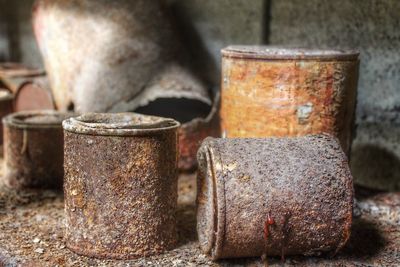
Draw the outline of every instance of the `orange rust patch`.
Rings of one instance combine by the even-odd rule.
[[[284,136],[300,136],[310,134],[330,133],[338,137],[344,150],[348,152],[350,147],[354,114],[358,73],[358,61],[312,61],[286,60],[276,61],[241,59],[224,57],[222,61],[223,75],[221,98],[221,129],[226,137],[253,137]]]

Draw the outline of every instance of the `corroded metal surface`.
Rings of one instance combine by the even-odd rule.
[[[105,114],[89,113],[63,122],[65,133],[65,182],[64,187],[66,219],[66,228],[65,237],[67,247],[79,254],[100,258],[128,259],[158,254],[176,247],[176,219],[175,214],[177,202],[177,129],[179,125],[175,120],[129,113]]]
[[[63,178],[63,138],[62,121],[67,118],[73,116],[73,114],[67,113],[61,113],[53,111],[33,111],[31,112],[20,112],[9,115],[3,119],[4,131],[4,145],[5,167],[5,173],[2,179],[8,186],[16,188],[33,187],[44,187],[61,189]]]
[[[352,138],[358,74],[358,53],[354,51],[294,49],[288,49],[267,47],[241,46],[231,46],[222,50],[222,81],[221,104],[221,130],[226,137],[300,136],[310,134],[329,133],[338,137],[345,152],[349,154]]]
[[[220,97],[218,92],[214,99],[212,108],[209,114],[206,118],[196,118],[186,123],[183,123],[178,132],[179,134],[179,161],[178,165],[180,171],[190,171],[194,170],[197,166],[197,159],[196,157],[198,149],[200,146],[202,141],[207,137],[220,137],[219,121],[219,117],[218,110],[220,102]]]
[[[351,175],[346,157],[337,139],[326,135],[319,135],[291,138],[277,138],[255,139],[242,138],[224,139],[206,139],[198,151],[199,173],[197,227],[200,245],[203,251],[214,259],[238,257],[263,256],[280,256],[300,254],[305,255],[316,255],[327,252],[335,253],[344,246],[349,237],[352,217],[353,192]]]
[[[160,97],[172,97],[194,99],[211,105],[208,90],[187,66],[190,61],[185,55],[187,51],[180,42],[180,38],[161,0],[118,0],[114,1],[102,0],[37,0],[33,10],[33,22],[36,37],[44,59],[57,107],[63,111],[73,104],[78,112],[111,112],[132,111]]]
[[[0,119],[13,112],[13,95],[8,91],[4,89],[0,89]],[[0,145],[4,144],[3,143],[3,124],[1,124],[0,127]]]

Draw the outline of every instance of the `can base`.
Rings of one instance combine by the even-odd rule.
[[[128,253],[130,254],[108,253],[97,252],[92,250],[86,250],[82,249],[77,246],[72,245],[67,242],[66,241],[66,246],[69,250],[78,255],[93,258],[107,260],[105,259],[118,260],[133,260],[141,258],[146,257],[163,254],[164,253],[168,251],[168,249],[157,251],[152,251],[146,252],[142,254]]]

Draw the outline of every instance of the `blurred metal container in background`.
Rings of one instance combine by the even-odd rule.
[[[345,152],[349,154],[353,134],[357,88],[359,60],[357,51],[349,50],[329,50],[285,48],[262,46],[231,46],[222,50],[221,130],[225,137],[240,137],[299,136],[310,134],[329,133],[338,137]]]
[[[180,170],[191,171],[196,167],[196,151],[205,136],[219,136],[218,124],[215,109],[219,102],[215,101],[210,87],[194,73],[189,50],[182,41],[174,20],[164,2],[157,0],[148,1],[144,0],[117,0],[112,2],[105,0],[37,0],[33,10],[33,17],[35,34],[43,56],[57,108],[64,110],[74,109],[78,112],[131,112],[172,118],[177,120],[183,125],[179,131],[181,159],[179,165]]]
[[[0,63],[0,84],[14,94],[14,111],[43,110],[51,110],[55,109],[55,105],[53,99],[49,83],[44,71],[36,68],[31,68],[19,63]]]

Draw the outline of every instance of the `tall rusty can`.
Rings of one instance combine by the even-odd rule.
[[[63,136],[62,121],[74,115],[70,113],[62,113],[54,111],[26,111],[11,114],[3,118],[4,139],[5,174],[2,178],[6,185],[15,188],[48,188],[61,189],[63,181]]]
[[[5,89],[0,89],[0,117],[1,119],[7,115],[13,112],[13,101],[14,97],[13,97],[12,93]],[[4,144],[3,143],[3,126],[1,123],[0,128],[0,145]]]
[[[282,48],[262,46],[231,46],[222,50],[221,128],[223,135],[227,137],[265,137],[302,136],[308,134],[328,133],[338,137],[344,150],[348,155],[351,145],[356,101],[359,61],[357,51],[349,50],[329,50]]]
[[[157,254],[173,248],[176,244],[176,220],[175,213],[177,205],[177,130],[180,124],[175,120],[132,113],[88,113],[79,117],[69,119],[63,122],[65,137],[65,181],[64,185],[66,220],[66,244],[68,248],[79,254],[99,258],[130,259]]]
[[[349,237],[352,220],[353,194],[352,179],[345,154],[336,138],[325,135],[278,138],[223,138],[217,139],[209,138],[204,141],[198,153],[199,170],[198,175],[198,195],[197,228],[200,245],[203,251],[214,259],[240,257],[291,255],[299,254],[310,255],[331,251],[335,252],[344,246]]]

